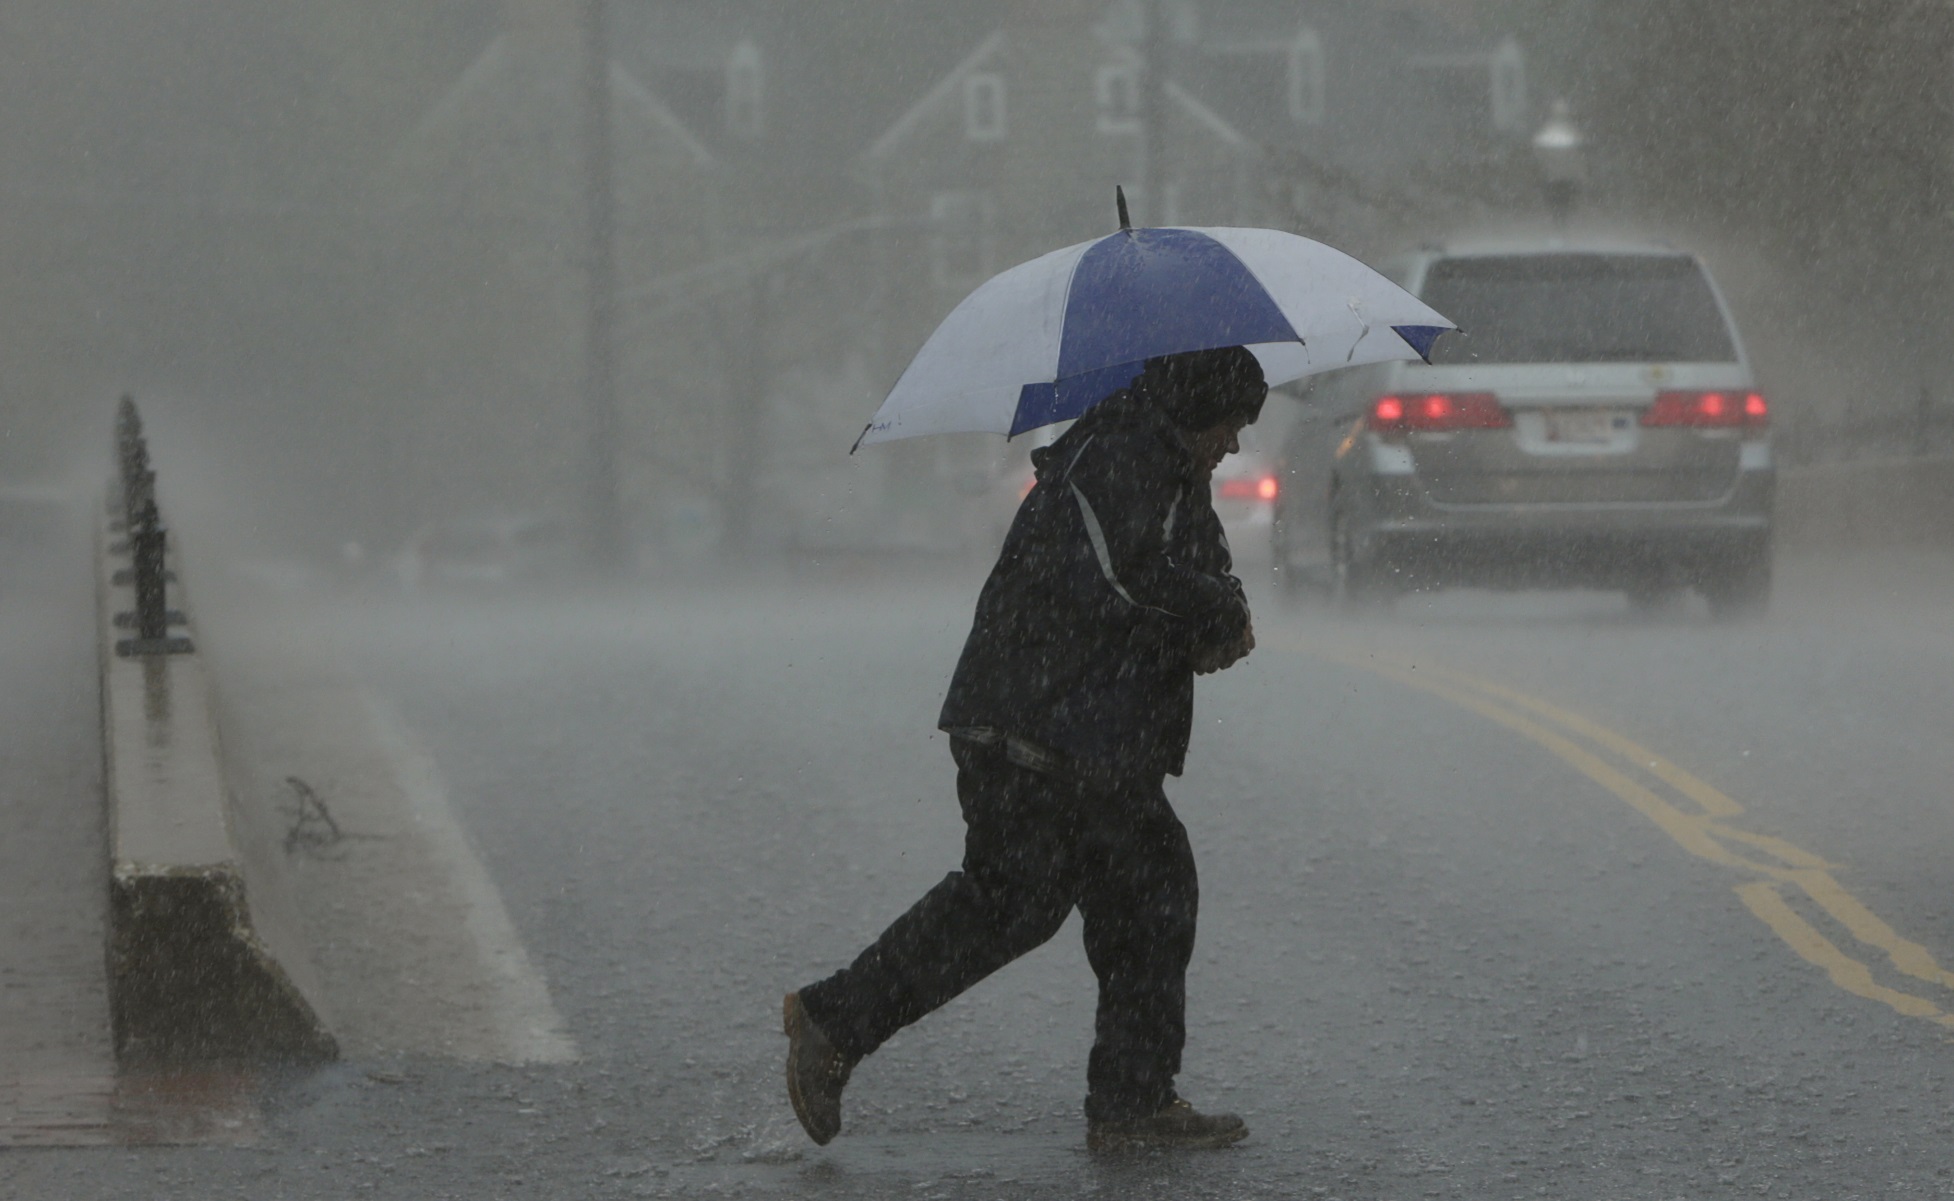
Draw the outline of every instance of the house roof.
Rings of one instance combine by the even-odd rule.
[[[1458,103],[1461,93],[1471,93],[1504,38],[1469,20],[1465,5],[1449,0],[1221,0],[1188,9],[1171,27],[1168,96],[1194,123],[1231,145],[1301,149],[1355,171],[1384,170],[1403,160],[1426,161],[1481,133],[1476,106]],[[958,101],[961,80],[1002,56],[1008,34],[999,29],[977,41],[882,129],[858,157],[869,163],[895,153],[930,114]],[[1288,52],[1304,30],[1314,33],[1322,49],[1330,111],[1319,125],[1297,122],[1288,111]],[[1136,0],[1110,0],[1090,28],[1109,45],[1131,47],[1145,29]]]
[[[680,119],[669,106],[623,67],[614,62],[609,67],[609,83],[620,117],[636,116],[664,127],[699,165],[711,165],[715,160],[715,156],[686,122]]]
[[[1303,154],[1339,170],[1383,177],[1398,172],[1405,163],[1427,164],[1458,154],[1475,154],[1501,136],[1492,129],[1490,64],[1506,37],[1474,26],[1441,0],[1398,0],[1385,4],[1316,0],[1303,4],[1240,0],[1211,9],[1198,44],[1178,50],[1172,68],[1175,80],[1256,144]],[[1325,110],[1320,122],[1299,121],[1289,111],[1289,50],[1305,28],[1314,34],[1321,54]]]
[[[1165,95],[1204,128],[1231,146],[1246,148],[1251,146],[1252,142],[1218,113],[1203,103],[1174,80],[1169,80],[1165,86]]]
[[[536,82],[523,72],[520,61],[535,45],[522,34],[500,33],[444,94],[431,105],[401,143],[405,148],[437,139],[487,114],[495,114],[511,106],[522,108],[527,99],[517,93]],[[709,166],[715,161],[711,151],[676,113],[623,67],[614,62],[609,65],[609,84],[616,105],[615,114],[627,129],[633,121],[657,129],[670,136],[698,165]],[[555,47],[540,50],[549,54]]]
[[[959,63],[869,145],[863,153],[865,159],[874,159],[888,156],[930,114],[954,97],[963,80],[995,57],[1004,45],[1004,34],[999,31],[992,33],[981,42]]]
[[[918,91],[953,67],[994,22],[996,5],[965,0],[884,0],[870,7],[855,0],[665,0],[661,2],[614,6],[613,40],[616,51],[722,158],[807,176],[852,160],[862,149],[862,130],[884,129],[912,105]],[[733,51],[744,40],[758,49],[763,66],[765,118],[758,136],[734,137],[725,128],[726,65]]]
[[[878,136],[860,155],[864,161],[872,161],[892,155],[927,117],[948,104],[960,102],[960,85],[965,78],[998,58],[1006,44],[1007,33],[1001,29],[991,33]],[[1178,82],[1170,79],[1164,90],[1168,99],[1199,126],[1230,146],[1248,148],[1255,143],[1231,122]]]

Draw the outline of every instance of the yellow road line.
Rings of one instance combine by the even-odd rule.
[[[1833,983],[1845,991],[1885,1004],[1907,1016],[1924,1018],[1945,1026],[1954,1026],[1954,1017],[1941,1012],[1933,1003],[1914,995],[1878,985],[1865,965],[1845,954],[1791,909],[1772,882],[1757,881],[1736,887],[1736,891],[1747,907],[1801,957],[1826,971]]]
[[[1591,720],[1505,686],[1428,663],[1414,666],[1297,640],[1289,643],[1294,649],[1377,674],[1474,712],[1531,740],[1598,783],[1652,821],[1684,849],[1707,861],[1766,877],[1735,888],[1747,907],[1801,957],[1825,969],[1837,986],[1905,1013],[1954,1027],[1954,1019],[1926,998],[1878,985],[1867,966],[1845,954],[1790,908],[1778,886],[1795,886],[1860,942],[1882,951],[1900,973],[1954,990],[1954,974],[1940,967],[1928,949],[1905,938],[1839,884],[1828,861],[1775,836],[1739,829],[1724,822],[1745,812],[1741,804],[1664,757]],[[1611,751],[1633,770],[1643,772],[1694,803],[1700,812],[1687,812],[1603,758],[1600,750]],[[1767,862],[1739,852],[1739,848],[1762,852],[1777,862]]]
[[[1493,682],[1481,680],[1442,668],[1428,668],[1427,672],[1440,675],[1523,708],[1616,751],[1630,762],[1645,767],[1648,772],[1699,804],[1705,813],[1714,817],[1735,817],[1745,812],[1740,804],[1720,791],[1684,771],[1664,757],[1594,722]]]
[[[1705,828],[1712,836],[1743,842],[1770,853],[1792,869],[1788,872],[1766,869],[1773,876],[1795,884],[1860,941],[1886,952],[1895,968],[1912,977],[1954,989],[1954,974],[1940,968],[1927,948],[1907,940],[1844,889],[1830,873],[1834,865],[1782,839],[1710,821]],[[1482,681],[1448,670],[1427,668],[1427,674],[1452,679],[1515,704],[1602,743],[1633,763],[1645,764],[1651,773],[1700,804],[1709,816],[1735,816],[1743,813],[1742,805],[1664,758],[1595,722],[1490,681]]]
[[[1939,966],[1928,949],[1904,938],[1850,894],[1828,872],[1807,870],[1794,873],[1794,882],[1858,940],[1886,951],[1895,967],[1909,976],[1954,989],[1954,975]]]

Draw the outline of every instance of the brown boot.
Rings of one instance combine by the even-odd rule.
[[[787,993],[783,1003],[784,1029],[789,1041],[786,1075],[789,1098],[797,1116],[810,1138],[818,1145],[828,1144],[841,1129],[841,1094],[856,1061],[838,1051],[803,1009],[798,993]]]
[[[1169,1149],[1207,1149],[1225,1146],[1245,1138],[1249,1131],[1242,1119],[1234,1114],[1205,1115],[1197,1111],[1185,1100],[1177,1099],[1158,1112],[1147,1117],[1114,1121],[1091,1121],[1088,1126],[1087,1147],[1092,1152]]]

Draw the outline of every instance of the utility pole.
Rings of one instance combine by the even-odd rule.
[[[618,493],[617,445],[620,425],[616,390],[616,252],[612,125],[606,0],[571,0],[579,4],[582,29],[580,143],[585,192],[584,254],[587,295],[584,366],[585,442],[583,469],[584,534],[589,565],[600,575],[622,575],[629,565]]]
[[[756,550],[755,499],[764,460],[763,447],[766,396],[771,373],[768,353],[773,294],[780,278],[769,270],[757,270],[749,276],[736,303],[742,305],[741,317],[727,324],[746,330],[746,351],[734,357],[733,435],[729,460],[730,487],[726,494],[728,549],[739,556]]]
[[[1154,0],[1145,8],[1144,56],[1141,99],[1143,134],[1141,181],[1144,209],[1143,225],[1163,225],[1165,213],[1164,197],[1165,179],[1164,159],[1166,104],[1167,19],[1166,0]]]

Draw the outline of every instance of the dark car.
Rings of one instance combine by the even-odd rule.
[[[1768,411],[1724,300],[1698,258],[1663,246],[1555,244],[1487,245],[1425,251],[1395,265],[1394,275],[1463,330],[1440,339],[1431,363],[1379,364],[1316,378],[1281,454],[1283,479],[1271,541],[1277,580],[1292,594],[1325,593],[1353,606],[1410,592],[1451,586],[1620,588],[1638,605],[1651,606],[1689,587],[1699,590],[1719,616],[1761,612],[1770,592],[1774,473]]]

